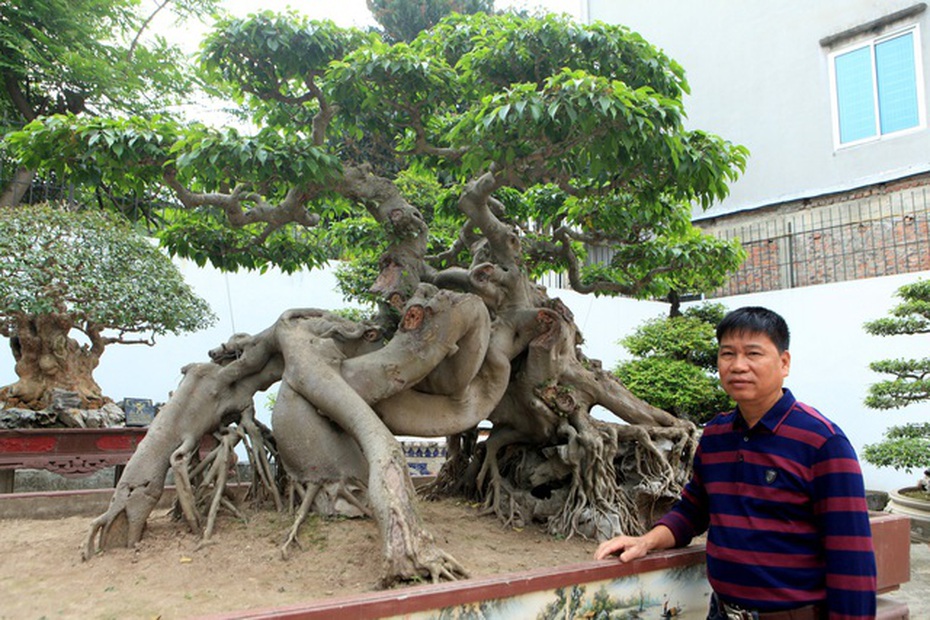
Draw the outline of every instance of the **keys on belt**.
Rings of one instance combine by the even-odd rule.
[[[731,605],[723,601],[718,598],[718,603],[721,609],[728,620],[758,620],[759,617],[758,612],[751,611],[734,605]]]
[[[737,605],[729,604],[716,596],[719,609],[723,613],[727,620],[820,620],[826,617],[820,605],[811,605],[789,610],[766,612],[743,608]]]

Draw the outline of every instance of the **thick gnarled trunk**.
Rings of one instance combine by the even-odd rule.
[[[93,376],[93,372],[98,365],[104,347],[97,345],[82,345],[70,336],[74,324],[66,314],[47,314],[37,316],[24,316],[17,320],[10,336],[10,343],[16,363],[14,368],[20,380],[3,389],[0,398],[7,406],[40,410],[50,405],[50,394],[54,388],[77,393],[81,398],[81,409],[97,409],[107,402]]]
[[[580,352],[581,336],[567,307],[532,282],[523,267],[520,236],[489,209],[497,182],[490,172],[467,185],[458,206],[482,236],[474,235],[471,264],[437,271],[426,264],[423,220],[392,186],[363,168],[348,169],[340,193],[369,205],[369,212],[393,234],[373,288],[400,316],[387,326],[353,322],[319,309],[288,310],[269,328],[255,335],[238,335],[210,353],[214,363],[195,365],[151,427],[150,435],[127,466],[108,511],[93,522],[84,557],[107,545],[137,543],[170,464],[175,473],[183,516],[191,528],[206,535],[189,473],[196,437],[243,419],[257,386],[283,381],[273,416],[276,454],[302,499],[299,514],[283,547],[285,551],[306,513],[322,493],[353,503],[378,521],[385,563],[384,583],[422,579],[455,579],[468,573],[437,546],[419,519],[413,485],[396,435],[451,436],[452,455],[429,492],[438,495],[458,492],[480,501],[507,524],[543,523],[554,535],[602,538],[641,531],[651,511],[678,491],[685,480],[695,444],[694,426],[635,398],[616,379]],[[602,422],[590,415],[596,405],[619,417],[621,424]],[[487,442],[476,442],[476,426],[487,419],[494,425]],[[115,534],[124,523],[129,536]]]

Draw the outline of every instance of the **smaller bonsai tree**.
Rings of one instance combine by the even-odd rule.
[[[106,346],[113,344],[154,344],[156,336],[197,330],[208,326],[215,318],[206,302],[194,294],[170,259],[118,217],[94,211],[69,211],[63,207],[43,205],[0,209],[0,334],[10,339],[18,381],[0,390],[0,406],[39,410],[49,406],[51,390],[57,388],[79,394],[82,408],[97,409],[107,401],[92,375]]]
[[[682,315],[647,320],[632,333],[619,341],[636,359],[619,363],[614,372],[633,394],[655,406],[699,424],[705,422],[718,412],[732,408],[734,404],[720,386],[716,373],[716,346],[715,327],[727,311],[724,305],[707,303],[689,308]]]
[[[875,361],[870,364],[870,370],[893,376],[870,386],[865,402],[866,407],[877,409],[894,409],[930,400],[930,358],[917,359],[890,359]],[[865,446],[861,457],[866,461],[880,467],[890,467],[910,473],[913,469],[924,470],[930,469],[930,422],[892,426],[887,430],[882,441]],[[930,281],[922,280],[899,288],[894,294],[903,301],[889,311],[890,316],[865,323],[864,328],[867,333],[880,336],[925,334],[930,333]]]

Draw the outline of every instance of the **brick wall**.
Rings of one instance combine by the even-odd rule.
[[[706,232],[722,238],[739,239],[747,253],[746,261],[727,283],[709,296],[716,297],[774,290],[920,271],[930,270],[930,172],[896,181],[818,197],[773,205],[747,212],[697,222]]]

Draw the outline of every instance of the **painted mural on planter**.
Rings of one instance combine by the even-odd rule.
[[[567,618],[586,618],[620,620],[666,620],[702,620],[706,618],[710,589],[706,577],[705,565],[701,563],[626,576],[617,579],[580,584],[543,591],[529,592],[510,597],[465,604],[442,609],[395,616],[407,620],[508,620],[514,618],[535,618],[539,620],[553,620]]]

